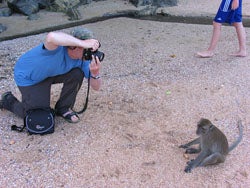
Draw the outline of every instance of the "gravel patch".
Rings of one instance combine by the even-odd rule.
[[[22,120],[7,111],[0,111],[1,118],[0,123],[0,187],[187,187],[250,187],[250,151],[249,142],[250,102],[249,98],[250,84],[250,56],[243,58],[236,58],[228,55],[237,48],[236,34],[234,28],[223,26],[223,34],[214,57],[210,59],[202,59],[194,57],[194,52],[207,48],[213,26],[145,21],[126,18],[117,18],[100,22],[83,25],[95,32],[102,45],[101,49],[106,55],[102,68],[103,85],[101,91],[97,92],[91,90],[88,110],[81,116],[81,122],[73,125],[66,122],[61,118],[56,118],[56,129],[54,134],[42,136],[28,135],[24,133],[18,133],[10,131],[10,124],[22,125]],[[236,124],[238,118],[242,119],[244,127],[244,135],[243,140],[238,147],[229,154],[225,163],[214,166],[195,168],[190,175],[183,172],[187,161],[183,155],[183,151],[178,146],[196,137],[195,133],[196,123],[201,117],[208,118],[227,135],[230,144],[237,136],[238,132]],[[10,90],[20,98],[20,94],[13,80],[13,67],[18,57],[26,51],[44,40],[45,33],[37,35],[6,41],[0,43],[0,93]],[[85,101],[86,87],[85,81],[77,98],[76,109],[80,109]],[[58,98],[61,85],[55,85],[52,89],[52,108]],[[250,31],[247,27],[247,37]],[[249,37],[247,43],[248,47],[250,43]],[[188,157],[194,158],[195,154]]]

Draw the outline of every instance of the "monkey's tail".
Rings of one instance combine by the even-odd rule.
[[[240,119],[237,124],[238,124],[239,134],[239,135],[237,139],[234,143],[231,143],[233,144],[229,146],[229,152],[233,150],[241,141],[243,137],[243,127],[242,122]]]

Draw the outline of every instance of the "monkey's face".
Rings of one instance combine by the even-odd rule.
[[[208,133],[212,124],[208,119],[203,119],[203,118],[197,123],[197,127],[196,134],[199,135],[203,135]]]

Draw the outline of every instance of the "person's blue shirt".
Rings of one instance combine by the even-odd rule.
[[[46,79],[46,78],[64,74],[68,72],[72,69],[77,67],[82,69],[86,78],[89,78],[89,67],[90,61],[83,61],[78,59],[76,60],[70,58],[67,51],[67,47],[60,46],[56,49],[51,51],[43,48],[43,44],[41,44],[27,52],[20,57],[16,63],[14,69],[14,77],[15,81],[18,86],[30,86],[38,83]]]

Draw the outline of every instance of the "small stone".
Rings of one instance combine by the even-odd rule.
[[[183,156],[185,159],[189,159],[189,156],[185,153],[184,152]]]
[[[16,141],[12,140],[10,141],[10,145],[12,145],[16,143],[14,142]]]

